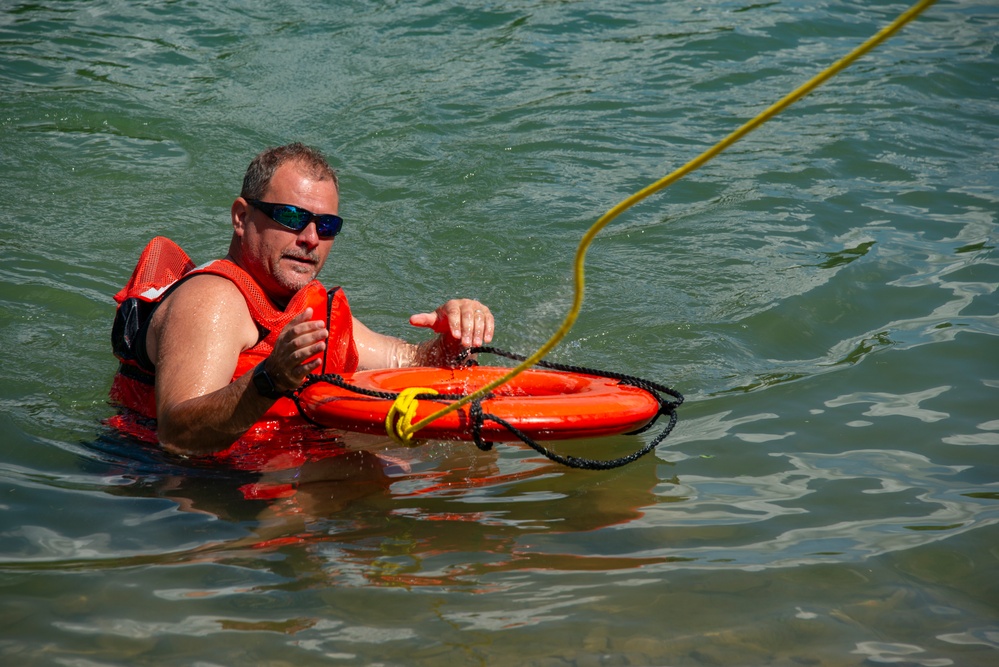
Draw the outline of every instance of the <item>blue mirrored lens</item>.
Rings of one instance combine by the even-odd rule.
[[[311,217],[310,213],[300,211],[290,206],[276,206],[271,217],[277,222],[296,231],[301,231],[308,223]]]
[[[339,233],[342,226],[342,219],[337,216],[326,215],[316,217],[317,231],[318,235],[322,237],[332,237]]]
[[[269,203],[251,198],[248,202],[259,209],[279,224],[297,232],[302,231],[310,222],[315,221],[318,235],[323,238],[333,238],[342,228],[343,220],[338,216],[330,214],[317,215],[303,209],[290,205]]]

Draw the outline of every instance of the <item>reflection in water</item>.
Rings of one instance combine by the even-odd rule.
[[[828,400],[824,402],[826,406],[832,408],[861,403],[870,403],[871,407],[863,414],[873,417],[882,417],[896,415],[915,418],[928,423],[946,419],[949,415],[943,412],[925,409],[920,407],[920,403],[937,397],[951,389],[948,385],[905,394],[893,394],[882,392],[861,392]]]
[[[94,458],[83,462],[89,473],[110,482],[105,491],[116,496],[169,499],[179,511],[223,520],[241,529],[231,540],[197,543],[183,550],[151,556],[129,555],[100,535],[71,538],[45,533],[41,527],[25,527],[17,534],[50,560],[71,558],[80,563],[113,559],[120,565],[151,559],[163,563],[259,561],[255,568],[278,562],[314,585],[441,587],[474,592],[516,590],[517,572],[660,572],[680,568],[761,568],[855,560],[926,544],[998,521],[989,497],[968,495],[959,481],[964,466],[939,464],[921,454],[897,449],[848,450],[832,453],[779,451],[781,443],[794,441],[795,430],[760,430],[778,414],[733,415],[727,411],[687,420],[661,458],[692,462],[697,442],[718,442],[730,437],[754,447],[769,447],[776,469],[733,475],[716,466],[711,475],[698,474],[689,466],[681,478],[665,479],[655,466],[636,464],[604,473],[571,472],[512,445],[482,453],[469,443],[429,443],[406,449],[370,435],[331,439],[328,457],[291,467],[257,471],[183,461],[152,447],[103,435],[92,446]],[[921,405],[947,392],[947,386],[905,394],[858,392],[825,401],[827,409],[872,403],[866,414],[873,418],[904,417],[934,424],[947,415]],[[607,443],[583,441],[574,454],[600,456]],[[172,516],[161,512],[140,521],[153,525]],[[621,447],[634,447],[631,438],[620,438]]]
[[[567,571],[583,570],[602,571],[635,568],[663,559],[656,557],[604,556],[582,548],[578,553],[538,550],[529,542],[533,535],[579,535],[628,522],[641,515],[641,508],[655,501],[651,491],[657,480],[649,466],[631,466],[617,474],[566,474],[565,470],[543,459],[521,459],[510,461],[496,452],[480,453],[467,443],[438,444],[446,454],[435,461],[408,461],[412,469],[385,476],[391,487],[378,494],[372,493],[345,509],[336,484],[321,482],[300,486],[295,496],[269,508],[270,517],[260,525],[275,528],[284,518],[283,533],[297,521],[309,528],[302,536],[315,546],[295,555],[313,563],[297,562],[296,571],[321,569],[326,582],[355,585],[460,587],[483,591],[505,586],[487,582],[490,574],[534,570]]]
[[[655,555],[635,557],[594,551],[585,537],[577,549],[550,550],[533,538],[539,535],[583,535],[623,525],[643,516],[644,508],[657,502],[653,490],[659,481],[652,466],[634,465],[603,473],[570,472],[554,463],[509,446],[482,453],[470,443],[426,443],[416,448],[400,448],[383,439],[352,434],[329,441],[329,456],[292,467],[254,471],[179,459],[149,445],[104,434],[91,445],[96,458],[82,462],[89,472],[113,483],[104,490],[116,496],[170,499],[179,511],[231,522],[247,532],[229,541],[203,543],[184,551],[158,555],[159,563],[232,562],[249,556],[266,568],[260,555],[270,553],[299,576],[329,585],[431,586],[494,591],[501,584],[482,584],[489,574],[535,570],[603,572],[636,568],[672,559]],[[78,546],[58,554],[47,551],[34,534],[21,533],[49,557],[109,558],[99,539],[85,555]],[[139,554],[130,559],[119,552],[115,561],[124,566],[146,560]],[[605,441],[589,442],[590,455],[601,456]],[[634,448],[633,438],[620,438],[621,447]],[[273,468],[274,456],[255,458]],[[585,441],[572,452],[587,455]]]

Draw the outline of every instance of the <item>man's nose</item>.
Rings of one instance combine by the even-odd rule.
[[[311,249],[318,246],[320,240],[318,234],[317,227],[315,222],[310,222],[299,232],[297,240],[299,244]]]

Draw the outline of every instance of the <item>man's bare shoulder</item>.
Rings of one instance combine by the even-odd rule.
[[[210,274],[195,275],[181,283],[166,299],[156,313],[161,321],[181,319],[197,322],[207,321],[232,324],[242,321],[251,322],[251,317],[245,299],[237,286],[226,278]]]
[[[209,305],[216,301],[219,305],[230,305],[234,302],[246,303],[238,287],[230,280],[224,277],[212,274],[198,274],[183,281],[173,292],[164,304],[172,303],[176,304],[180,303],[199,302]]]
[[[160,343],[167,339],[183,339],[189,342],[207,336],[239,340],[242,348],[252,346],[256,341],[257,331],[242,293],[233,282],[223,277],[210,274],[200,274],[187,279],[170,294],[153,316],[147,343],[151,357],[155,356]]]

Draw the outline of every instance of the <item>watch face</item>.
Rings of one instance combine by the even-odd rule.
[[[262,363],[254,368],[252,379],[254,385],[259,394],[267,398],[280,398],[284,394],[278,390],[264,368]]]

